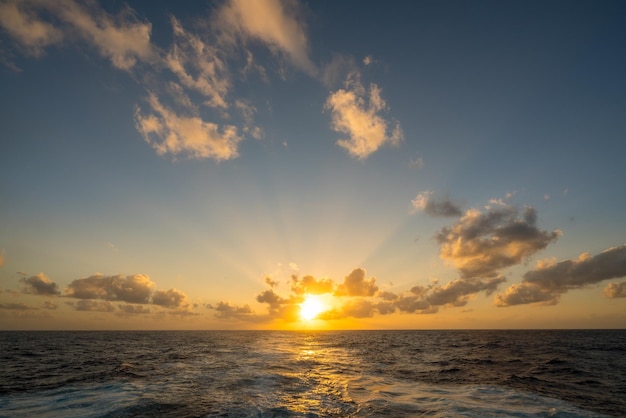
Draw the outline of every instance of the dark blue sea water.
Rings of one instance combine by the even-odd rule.
[[[625,416],[626,408],[626,331],[380,331],[316,332],[209,332],[0,332],[0,417],[15,417],[369,417],[435,416],[440,417],[532,416],[555,417]]]

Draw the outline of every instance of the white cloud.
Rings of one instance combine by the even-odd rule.
[[[403,138],[403,132],[398,121],[388,122],[380,113],[386,110],[387,106],[381,95],[381,89],[373,82],[367,90],[361,83],[358,73],[352,73],[345,82],[345,89],[339,89],[328,97],[325,108],[330,110],[332,119],[331,128],[337,132],[347,134],[349,138],[337,140],[337,144],[347,150],[351,155],[360,159],[364,159],[387,143],[397,145]]]
[[[141,109],[137,107],[135,115],[136,127],[143,137],[160,155],[186,155],[192,158],[211,158],[219,161],[232,159],[238,156],[238,144],[243,138],[239,135],[237,127],[230,125],[220,126],[211,122],[207,122],[196,116],[180,116],[173,111],[161,104],[155,94],[150,94],[148,100],[153,112],[147,115],[141,114]]]

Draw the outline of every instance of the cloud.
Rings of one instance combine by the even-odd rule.
[[[216,23],[220,28],[222,41],[232,43],[238,40],[245,42],[249,39],[257,40],[266,44],[274,54],[285,55],[294,65],[312,76],[317,75],[317,69],[310,59],[308,53],[308,41],[303,23],[299,17],[301,13],[300,6],[296,1],[264,0],[251,1],[241,0],[230,0],[218,11]]]
[[[335,292],[335,296],[373,296],[377,293],[378,289],[375,278],[373,277],[368,280],[365,278],[366,272],[363,268],[356,268],[349,275],[344,278],[344,282],[338,286]]]
[[[625,245],[610,248],[594,256],[584,253],[577,259],[558,262],[539,262],[537,268],[524,274],[522,282],[511,286],[502,294],[496,295],[495,305],[502,307],[521,304],[536,303],[541,302],[551,304],[558,303],[560,295],[574,289],[579,289],[605,280],[626,277],[626,243]],[[605,295],[614,294],[616,298],[621,295],[622,289],[621,284],[612,284],[605,289]]]
[[[340,89],[330,94],[324,108],[331,111],[331,127],[334,131],[348,135],[348,138],[338,140],[337,144],[347,150],[349,154],[360,159],[364,159],[387,143],[397,145],[403,138],[403,132],[398,121],[389,122],[380,114],[388,108],[381,95],[382,91],[377,85],[372,83],[367,90],[360,82],[360,77],[358,73],[352,73],[347,78],[344,89]]]
[[[80,300],[76,302],[67,302],[67,304],[73,307],[77,311],[83,311],[106,312],[111,312],[115,311],[115,306],[109,301],[95,300],[91,300],[87,299],[85,300]]]
[[[150,313],[150,309],[145,306],[141,305],[122,304],[118,304],[117,306],[118,308],[122,313],[131,315],[138,314],[146,314]]]
[[[45,309],[52,310],[56,310],[58,307],[58,305],[50,301],[45,301],[43,307]]]
[[[441,217],[458,217],[463,214],[461,206],[458,202],[454,202],[448,197],[439,197],[430,191],[418,193],[415,199],[412,200],[412,206],[414,210],[421,210],[430,216]]]
[[[266,284],[272,288],[277,287],[279,284],[280,283],[272,278],[273,277],[267,276],[264,280]]]
[[[30,307],[26,305],[23,303],[0,303],[0,309],[13,310],[21,310],[19,311],[28,310],[36,310],[37,308]]]
[[[153,293],[152,298],[152,304],[169,308],[179,308],[188,306],[188,302],[187,297],[184,292],[176,289],[170,289],[166,291],[162,290],[157,290]]]
[[[414,168],[418,170],[422,169],[424,166],[424,162],[422,157],[418,155],[417,156],[409,161],[409,167]]]
[[[174,43],[165,57],[165,64],[178,78],[184,86],[203,95],[206,99],[204,104],[213,108],[229,108],[226,97],[230,87],[229,72],[225,62],[219,56],[219,51],[216,47],[206,43],[198,36],[187,32],[176,18],[172,16],[171,20],[174,36]]]
[[[171,154],[175,156],[182,154],[195,159],[211,158],[218,161],[232,159],[238,156],[238,143],[244,139],[239,135],[237,127],[230,125],[220,126],[211,122],[207,122],[196,116],[180,116],[160,103],[156,95],[151,93],[147,100],[153,112],[147,115],[142,115],[140,107],[136,108],[135,117],[136,127],[143,137],[145,141],[153,147],[159,155]]]
[[[309,274],[300,279],[297,275],[292,275],[292,282],[291,289],[296,295],[311,294],[319,295],[333,292],[334,284],[331,278],[323,278],[317,279]]]
[[[81,299],[101,299],[109,301],[122,301],[130,303],[135,303],[144,304],[149,302],[152,290],[155,284],[147,275],[142,274],[138,274],[126,276],[121,275],[111,276],[106,276],[99,274],[85,278],[72,281],[66,290],[66,296]]]
[[[40,273],[36,275],[26,278],[21,278],[20,281],[24,283],[23,292],[25,293],[37,295],[59,295],[60,293],[57,284],[50,280],[44,273]]]
[[[557,230],[551,232],[539,229],[536,225],[536,211],[528,206],[520,218],[518,208],[510,206],[490,208],[485,212],[472,209],[467,211],[460,220],[450,227],[445,227],[435,236],[440,246],[440,257],[453,263],[460,270],[461,278],[484,277],[496,277],[499,270],[518,264],[522,262],[560,237],[561,232]]]
[[[218,304],[214,306],[212,305],[207,305],[207,308],[212,309],[216,311],[216,318],[224,320],[236,320],[252,322],[260,322],[260,319],[247,304],[242,306],[233,305],[227,302],[218,302]]]
[[[604,292],[605,296],[609,298],[621,298],[626,297],[626,282],[622,282],[620,283],[610,283],[605,287]]]
[[[0,3],[0,26],[18,42],[23,47],[26,54],[40,57],[47,46],[57,44],[61,42],[63,38],[63,32],[53,25],[42,20],[39,15],[40,10],[37,10],[34,2],[14,0]]]
[[[117,69],[128,70],[136,64],[137,60],[150,61],[156,54],[150,41],[151,23],[138,21],[131,9],[127,7],[116,16],[109,15],[94,2],[79,3],[71,0],[55,2],[45,2],[29,0],[21,1],[13,1],[0,5],[0,24],[25,48],[25,52],[36,56],[41,55],[45,47],[58,43],[63,39],[79,40],[97,48],[101,55],[109,59]],[[40,16],[49,15],[54,21],[62,24],[57,27],[52,22],[45,22]]]

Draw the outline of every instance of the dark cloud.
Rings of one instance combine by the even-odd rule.
[[[412,205],[415,210],[421,210],[428,215],[436,217],[460,217],[463,213],[461,203],[452,200],[447,196],[441,198],[432,192],[426,191],[418,194],[415,199],[412,200]]]
[[[115,307],[110,301],[96,300],[85,299],[74,302],[68,302],[67,304],[73,307],[77,311],[83,311],[106,312],[111,312],[115,311]]]
[[[182,291],[175,289],[170,289],[166,291],[162,290],[158,290],[153,293],[152,298],[152,304],[169,308],[176,308],[183,307],[188,305],[187,297]]]
[[[604,294],[609,298],[621,298],[626,297],[626,282],[622,282],[620,283],[610,283],[606,286],[604,290]]]
[[[253,322],[259,322],[259,318],[247,304],[242,306],[231,305],[230,303],[219,301],[215,306],[211,305],[206,305],[208,308],[216,311],[215,317],[220,319],[227,320],[239,320]]]
[[[540,262],[535,270],[531,270],[524,274],[522,282],[511,286],[502,294],[496,296],[496,306],[505,306],[540,302],[547,303],[557,303],[561,295],[572,289],[579,289],[605,280],[626,277],[626,244],[621,246],[610,248],[593,257],[586,253],[582,254],[578,259],[561,261],[557,263],[551,262]],[[611,287],[611,292],[615,291],[618,295],[620,290],[618,285]]]
[[[57,284],[53,282],[43,273],[40,273],[36,275],[26,278],[21,278],[20,281],[24,283],[23,292],[25,293],[37,295],[44,295],[51,296],[60,294]]]
[[[349,275],[344,278],[344,282],[338,286],[335,292],[335,296],[373,296],[377,293],[378,289],[376,285],[376,279],[373,277],[369,279],[365,279],[366,273],[365,269],[357,268],[352,271]]]
[[[121,304],[117,305],[117,306],[120,311],[125,314],[146,314],[150,313],[150,309],[143,305]]]
[[[57,304],[54,303],[50,301],[45,301],[43,307],[45,309],[51,310],[55,310],[58,308]]]
[[[268,304],[268,312],[270,317],[283,319],[287,321],[295,321],[299,319],[300,308],[299,304],[304,301],[300,295],[293,295],[288,298],[284,298],[275,293],[271,288],[258,295],[256,299],[259,303],[264,303]]]
[[[458,307],[466,305],[468,298],[480,292],[485,291],[488,296],[506,279],[502,275],[491,279],[467,278],[462,278],[451,281],[444,286],[433,286],[430,292],[426,296],[429,303],[434,306],[438,306],[449,305]]]
[[[0,309],[13,310],[21,310],[19,311],[28,310],[35,310],[38,308],[34,308],[24,304],[25,303],[0,303]]]
[[[328,278],[314,279],[316,278],[308,274],[300,279],[296,275],[292,275],[292,282],[291,289],[296,295],[311,294],[318,294],[332,293],[334,286],[332,279]]]
[[[80,299],[101,299],[111,301],[123,301],[123,302],[144,304],[149,302],[152,290],[154,284],[147,275],[142,274],[138,274],[126,276],[121,275],[111,276],[106,276],[97,274],[86,278],[74,280],[68,287],[66,291],[67,296]]]
[[[267,276],[269,277],[265,277],[265,283],[272,288],[273,288],[278,286],[279,282],[274,280],[271,277]]]
[[[462,278],[469,278],[478,277],[487,278],[496,277],[500,270],[520,263],[544,248],[550,243],[556,241],[561,234],[558,230],[550,232],[539,229],[536,225],[537,215],[533,208],[527,207],[520,218],[518,209],[511,206],[488,208],[485,213],[475,210],[468,210],[460,220],[450,227],[445,227],[437,234],[436,239],[441,246],[440,251],[441,258],[451,261],[459,270]]]

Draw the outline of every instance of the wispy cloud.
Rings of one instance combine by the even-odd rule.
[[[232,43],[238,41],[245,42],[249,39],[260,41],[267,45],[274,54],[286,56],[293,65],[313,76],[317,74],[317,69],[309,57],[308,39],[303,21],[300,17],[302,13],[300,2],[292,1],[268,0],[249,1],[243,0],[230,0],[224,4],[218,13],[216,21],[221,31],[221,40]]]
[[[178,78],[185,87],[199,93],[205,97],[204,104],[214,108],[228,108],[227,95],[230,87],[229,72],[225,62],[220,57],[220,52],[215,46],[205,43],[200,37],[185,30],[177,18],[171,17],[174,36],[174,42],[165,58],[166,65]]]
[[[552,260],[539,262],[537,268],[524,274],[522,282],[511,286],[502,294],[496,295],[496,305],[501,307],[514,305],[534,303],[554,304],[558,303],[560,296],[570,290],[583,288],[587,286],[611,279],[626,277],[626,244],[621,246],[610,248],[594,256],[584,253],[576,259],[557,262]],[[623,285],[611,283],[605,290],[605,294],[610,297],[619,297],[623,292]]]
[[[0,3],[0,26],[16,40],[24,49],[25,53],[35,56],[41,56],[44,50],[47,46],[59,43],[63,38],[63,33],[53,25],[42,20],[38,15],[38,10],[34,9],[30,3],[17,0]]]
[[[403,132],[398,121],[389,121],[382,115],[387,109],[386,103],[382,97],[382,91],[377,85],[372,83],[367,89],[363,86],[358,73],[353,73],[348,76],[344,88],[331,93],[326,101],[325,108],[331,112],[331,128],[337,132],[348,135],[348,138],[338,140],[337,144],[347,150],[349,154],[360,159],[364,159],[384,145],[388,144],[397,145],[403,138]]]
[[[93,2],[80,3],[70,0],[55,2],[44,2],[33,0],[15,0],[0,4],[0,24],[24,49],[27,54],[38,56],[42,54],[45,47],[59,43],[63,40],[70,41],[81,41],[95,47],[103,57],[108,58],[117,69],[130,70],[138,60],[149,61],[156,55],[150,40],[151,26],[150,22],[139,22],[131,8],[126,8],[116,16],[108,14]],[[44,20],[43,15],[51,16],[54,20]]]

